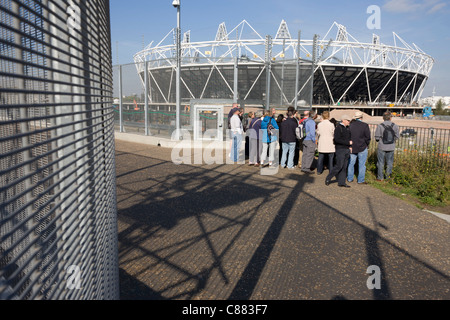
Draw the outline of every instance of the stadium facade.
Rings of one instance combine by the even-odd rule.
[[[305,106],[334,106],[347,105],[368,106],[400,106],[407,108],[416,104],[420,97],[434,64],[433,58],[414,44],[410,45],[393,32],[393,44],[388,45],[381,42],[380,36],[373,34],[371,43],[360,42],[347,31],[345,26],[334,22],[325,36],[312,39],[301,39],[300,33],[294,37],[290,33],[287,23],[282,21],[275,37],[262,36],[245,20],[228,32],[224,22],[219,27],[214,40],[201,42],[192,42],[190,31],[184,33],[181,50],[181,97],[183,106],[194,100],[205,100],[217,99],[228,100],[247,106],[285,107],[290,105]],[[156,44],[152,43],[134,56],[139,75],[144,84],[146,77],[144,71],[147,70],[149,89],[149,104],[154,105],[173,105],[176,101],[175,85],[176,77],[176,29],[166,35],[162,41]]]

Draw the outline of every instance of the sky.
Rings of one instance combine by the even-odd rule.
[[[295,38],[298,31],[302,31],[302,39],[312,39],[314,34],[325,35],[334,22],[344,25],[349,33],[361,42],[371,42],[373,33],[379,34],[382,43],[393,45],[393,31],[409,44],[413,43],[436,60],[422,97],[432,96],[434,90],[436,96],[450,96],[450,0],[320,0],[181,0],[181,24],[182,32],[191,30],[191,42],[213,40],[221,23],[225,22],[228,32],[245,19],[261,36],[270,35],[274,37],[283,18],[287,23],[291,34]],[[111,32],[113,65],[133,62],[133,55],[152,42],[157,43],[165,37],[177,23],[176,9],[172,5],[172,0],[110,0],[111,8]],[[370,30],[366,23],[372,14],[367,12],[368,6],[377,5],[381,10],[380,29]]]

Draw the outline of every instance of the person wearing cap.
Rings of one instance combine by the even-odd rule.
[[[260,132],[261,128],[262,118],[262,111],[257,111],[254,118],[252,119],[247,133],[249,137],[249,165],[251,166],[260,167],[261,145]]]
[[[350,157],[352,142],[351,134],[349,126],[351,119],[348,115],[343,115],[340,123],[336,127],[334,134],[334,140],[336,152],[335,153],[336,159],[336,163],[331,171],[326,178],[325,183],[327,186],[330,184],[333,177],[337,177],[338,185],[340,187],[350,188],[350,186],[346,184],[347,171],[349,158]]]
[[[231,129],[231,119],[235,114],[237,110],[240,111],[240,109],[237,105],[234,104],[228,115],[228,129]],[[239,116],[240,114],[240,113],[239,111]]]
[[[352,141],[352,151],[350,155],[349,164],[347,172],[347,179],[349,183],[353,182],[354,178],[354,170],[357,159],[358,161],[358,173],[357,180],[358,184],[367,184],[365,181],[366,167],[366,163],[368,155],[368,150],[371,139],[371,135],[370,130],[368,124],[362,121],[363,117],[363,112],[357,111],[350,125],[350,129]]]

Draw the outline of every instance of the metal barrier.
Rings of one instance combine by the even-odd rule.
[[[297,67],[297,60],[282,60],[269,63],[270,68],[264,63],[260,61],[252,61],[247,58],[182,58],[181,83],[180,129],[191,126],[189,109],[193,101],[206,100],[211,101],[231,101],[225,104],[230,107],[235,103],[246,108],[261,109],[279,108],[284,110],[291,105],[296,105],[301,109],[308,109],[311,96],[312,79],[312,61],[299,60]],[[113,66],[115,109],[116,115],[115,120],[118,131],[127,133],[136,132],[142,133],[148,136],[162,136],[169,139],[176,127],[177,114],[175,85],[176,59],[160,59]]]
[[[407,156],[411,159],[417,158],[425,159],[430,162],[438,165],[444,169],[442,170],[448,170],[450,163],[450,130],[446,129],[426,128],[399,126],[400,139],[396,142],[395,156]],[[369,153],[375,153],[379,144],[375,140],[375,134],[377,125],[369,124],[372,139],[369,150]]]
[[[0,299],[117,299],[119,295],[118,284],[117,213],[115,196],[114,113],[112,105],[112,75],[110,39],[109,0],[76,1],[72,0],[0,0],[0,254]]]

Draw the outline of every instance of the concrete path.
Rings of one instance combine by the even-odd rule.
[[[340,188],[335,184],[326,187],[324,183],[325,176],[305,175],[298,170],[290,171],[282,168],[277,175],[262,176],[258,169],[243,165],[175,165],[171,160],[171,149],[162,148],[116,140],[118,219],[121,299],[184,299],[223,300],[260,299],[264,300],[337,299],[450,299],[450,223],[367,185],[352,185],[350,189]],[[381,272],[380,289],[369,290],[367,282],[372,273],[367,273],[368,266],[377,266]]]

